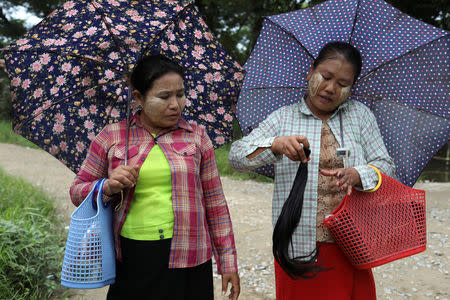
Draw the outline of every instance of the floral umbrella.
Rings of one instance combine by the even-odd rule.
[[[187,97],[184,116],[188,121],[205,127],[213,143],[218,146],[232,139],[232,116],[243,77],[242,69],[230,56],[211,33],[192,3],[184,4],[177,1],[80,0],[67,2],[48,16],[21,38],[2,50],[10,80],[13,111],[13,129],[53,155],[76,173],[86,155],[87,148],[96,135],[106,124],[126,118],[128,89],[126,77],[142,55],[162,53],[186,68],[185,82]]]
[[[314,59],[320,50],[327,42],[336,40],[349,42],[360,50],[363,60],[362,72],[352,90],[352,96],[349,100],[360,101],[368,106],[376,117],[385,144],[396,165],[396,174],[401,183],[412,186],[429,160],[450,138],[450,117],[449,102],[450,86],[448,78],[449,70],[449,32],[439,29],[406,15],[382,0],[329,0],[315,6],[266,18],[256,45],[244,67],[247,72],[237,106],[237,117],[245,135],[247,134],[273,111],[282,106],[298,102],[304,95],[307,84],[305,78]],[[259,172],[273,177],[273,167],[263,167]]]

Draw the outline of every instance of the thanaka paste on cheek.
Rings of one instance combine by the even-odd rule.
[[[308,82],[308,89],[311,96],[316,96],[318,90],[323,80],[323,76],[318,72],[314,72]]]
[[[166,100],[156,97],[149,97],[147,99],[146,97],[143,107],[145,111],[147,109],[151,110],[153,106],[160,104],[160,105],[164,103],[165,101]]]
[[[347,87],[341,88],[341,91],[339,97],[339,103],[341,103],[347,99],[350,94],[350,91],[351,87],[349,86]],[[339,73],[341,69],[342,71],[343,65],[344,65],[342,60],[338,59],[339,60],[336,60],[337,66],[337,70]]]
[[[346,86],[348,87],[341,88],[341,90],[339,98],[339,102],[342,102],[347,99],[350,95],[350,88],[351,90],[350,86]]]

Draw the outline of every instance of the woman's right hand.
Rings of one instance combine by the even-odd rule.
[[[138,175],[139,167],[134,165],[134,167],[130,166],[121,165],[112,171],[109,177],[105,182],[103,188],[103,194],[110,196],[120,192],[123,188],[130,188],[136,185],[138,179]]]
[[[278,154],[282,154],[294,161],[301,161],[305,163],[311,159],[307,158],[303,149],[304,147],[309,148],[310,146],[306,136],[294,135],[292,136],[280,136],[275,138],[270,148],[273,153]]]

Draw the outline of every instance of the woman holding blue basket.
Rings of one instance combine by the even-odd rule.
[[[103,189],[104,202],[111,201],[116,208],[113,217],[116,258],[116,281],[109,289],[107,299],[214,299],[211,255],[214,254],[219,272],[222,276],[222,290],[226,293],[228,282],[232,285],[230,299],[237,300],[240,290],[235,243],[230,217],[219,176],[212,144],[204,129],[185,121],[181,116],[185,103],[184,74],[183,69],[164,56],[154,55],[141,58],[131,74],[131,83],[134,89],[133,96],[143,108],[130,119],[128,153],[125,154],[127,125],[125,121],[108,125],[101,131],[92,143],[86,158],[72,185],[70,192],[73,203],[78,206],[88,194],[98,179],[106,178]]]

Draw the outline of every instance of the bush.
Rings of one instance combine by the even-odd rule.
[[[0,168],[0,180],[2,184],[0,188],[1,199],[0,204],[0,299],[48,299],[56,292],[62,291],[60,284],[60,274],[64,252],[66,231],[57,224],[63,224],[56,215],[52,201],[43,193],[24,181],[7,175]]]

